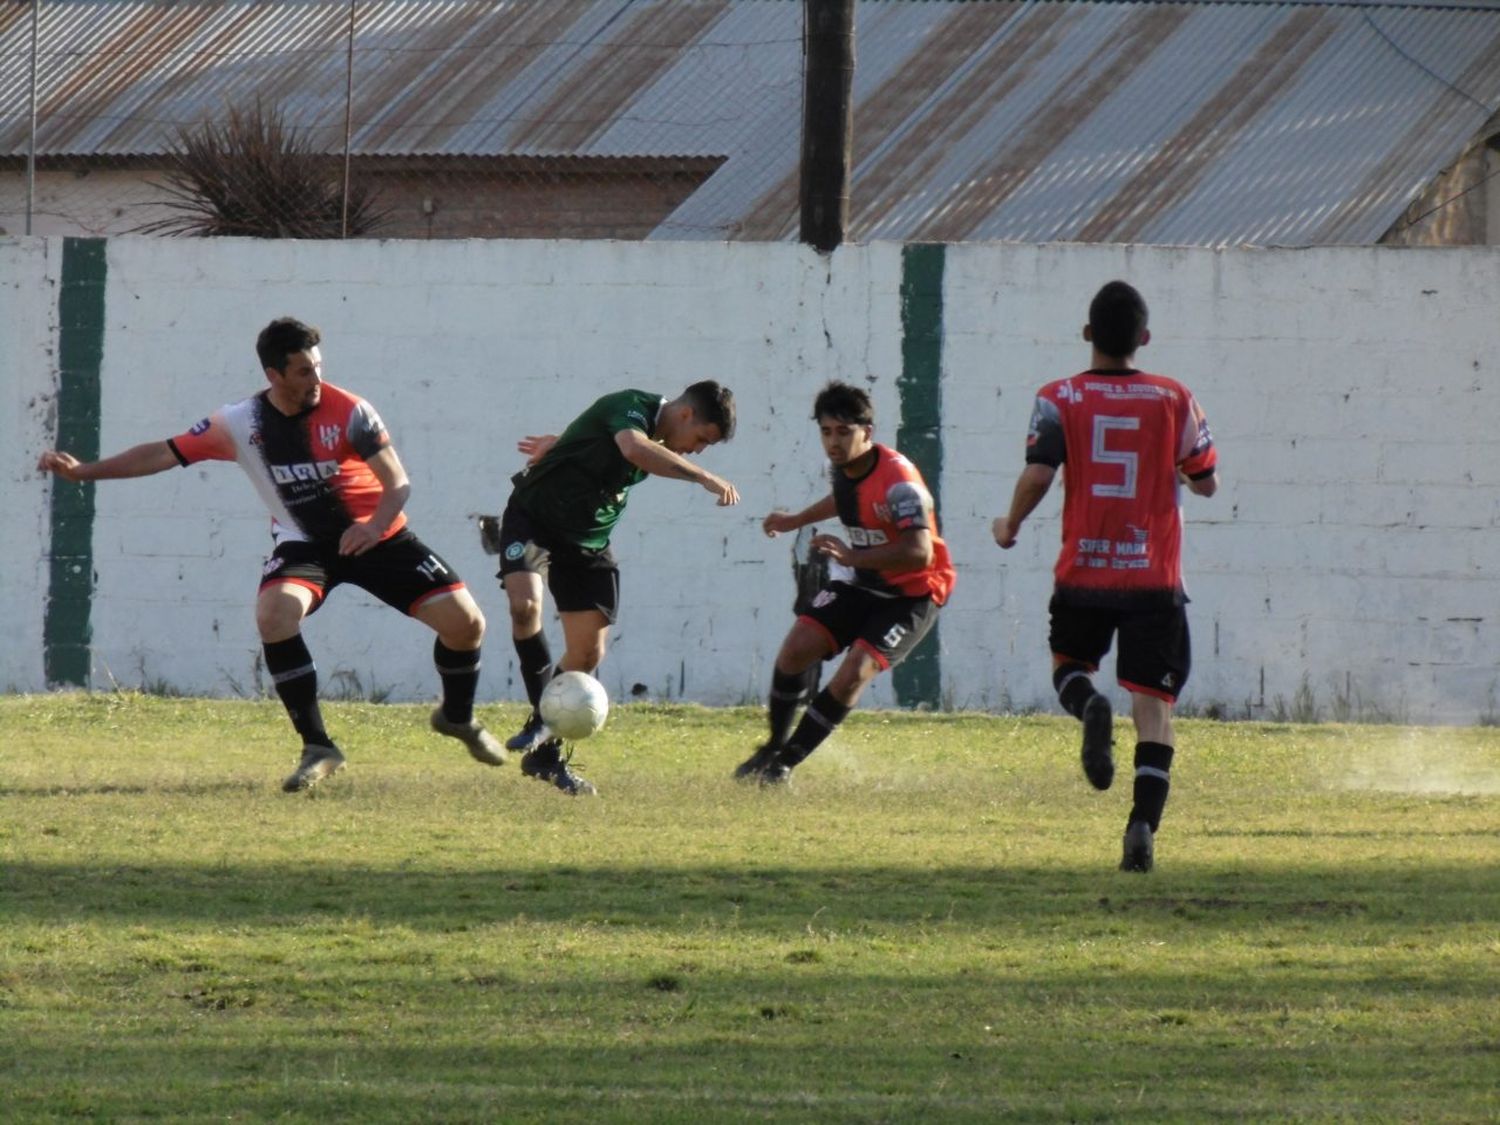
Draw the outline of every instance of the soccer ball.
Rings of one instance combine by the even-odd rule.
[[[539,708],[542,719],[554,734],[566,740],[575,741],[589,737],[602,728],[608,715],[609,700],[603,685],[591,675],[578,671],[565,671],[554,676],[540,697]]]

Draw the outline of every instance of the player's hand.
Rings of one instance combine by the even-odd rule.
[[[778,534],[797,530],[798,525],[793,514],[779,509],[771,512],[763,519],[762,526],[764,533],[769,537],[773,538]]]
[[[380,534],[368,523],[354,523],[342,534],[339,544],[339,554],[343,556],[357,556],[366,553],[380,541]]]
[[[852,550],[846,542],[836,536],[820,533],[812,538],[811,545],[812,549],[826,556],[836,563],[846,566],[853,566],[852,555]]]
[[[1019,526],[1013,524],[1008,515],[994,519],[992,526],[992,534],[998,546],[1003,549],[1009,549],[1014,546],[1017,541]]]
[[[517,450],[526,456],[528,465],[534,464],[552,448],[558,442],[558,435],[552,434],[544,435],[527,435],[517,442]]]
[[[77,458],[66,452],[49,450],[40,455],[37,465],[38,470],[53,473],[68,481],[79,482],[84,479],[77,473],[81,463]]]
[[[738,503],[740,498],[738,491],[733,484],[711,473],[706,475],[702,482],[704,488],[716,496],[718,506],[730,506]]]

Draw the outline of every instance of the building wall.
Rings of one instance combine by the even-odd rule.
[[[1116,275],[1136,281],[1152,303],[1154,339],[1140,363],[1185,379],[1202,399],[1221,447],[1224,487],[1215,499],[1186,498],[1196,665],[1184,702],[1237,715],[1277,716],[1300,696],[1333,714],[1470,722],[1497,709],[1495,602],[1500,588],[1500,455],[1491,343],[1500,252],[1367,249],[1233,252],[1127,247],[986,245],[947,248],[942,301],[942,520],[961,578],[940,626],[943,702],[965,708],[1051,707],[1045,608],[1058,532],[1056,495],[1046,500],[1011,553],[993,546],[988,524],[1009,502],[1035,387],[1088,362],[1079,331],[1092,290]],[[902,414],[902,247],[846,246],[827,259],[795,245],[511,242],[309,242],[120,240],[108,243],[100,437],[104,452],[181,432],[215,407],[260,388],[252,337],[269,318],[294,313],[323,327],[328,379],[366,394],[383,413],[413,480],[412,523],[468,580],[493,622],[481,693],[486,700],[521,698],[492,559],[481,551],[476,517],[502,510],[522,435],[557,429],[600,392],[631,385],[673,393],[695,378],[719,377],[738,392],[740,435],[702,460],[741,488],[742,505],[720,510],[702,489],[656,479],[637,487],[614,546],[623,566],[624,610],[602,677],[612,692],[724,704],[760,699],[793,600],[790,543],[759,532],[766,510],[804,505],[826,487],[810,401],[826,378],[852,379],[872,388],[883,440],[892,441]],[[210,465],[96,486],[92,683],[248,695],[264,689],[250,607],[267,541],[265,514],[234,466]],[[0,688],[43,688],[41,639],[46,600],[50,485],[30,469],[54,429],[57,240],[0,241],[0,271],[13,298],[0,307],[0,384],[15,401],[5,420],[7,524],[21,529],[16,564],[0,575],[0,611],[21,643],[0,647]],[[330,689],[422,699],[435,693],[428,634],[356,590],[339,590],[306,630]],[[895,702],[886,676],[870,698]]]
[[[386,216],[373,235],[384,238],[445,239],[473,238],[644,239],[702,183],[718,162],[713,160],[654,161],[641,170],[574,161],[562,166],[539,163],[526,169],[497,172],[480,164],[458,169],[427,166],[411,161],[383,161],[361,173],[363,182],[376,192],[375,208]],[[148,169],[107,168],[80,162],[75,170],[43,169],[36,176],[31,233],[37,235],[109,236],[132,233],[146,223],[176,216],[160,203],[166,194],[152,183],[160,176]],[[25,234],[26,186],[24,172],[0,170],[0,236]]]

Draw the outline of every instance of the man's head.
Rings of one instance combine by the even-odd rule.
[[[319,347],[321,336],[318,328],[288,317],[274,320],[262,330],[257,339],[256,349],[270,386],[270,395],[277,408],[289,414],[316,407],[321,397],[322,359]]]
[[[864,456],[873,446],[874,411],[869,395],[862,389],[850,384],[835,381],[827,384],[815,399],[813,418],[818,423],[824,451],[831,464],[837,467],[844,467]]]
[[[1126,282],[1116,280],[1103,285],[1091,302],[1085,337],[1102,355],[1118,360],[1127,360],[1140,347],[1149,342],[1148,311],[1145,301],[1137,290]]]
[[[736,408],[732,391],[713,380],[705,380],[690,385],[678,397],[667,404],[663,412],[661,439],[666,448],[680,454],[696,454],[711,445],[730,440],[733,436],[736,424]]]

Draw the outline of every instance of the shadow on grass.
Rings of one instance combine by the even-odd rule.
[[[1390,935],[1447,922],[1500,923],[1500,893],[1480,868],[1430,865],[1396,872],[1328,866],[1291,870],[1243,865],[1227,871],[1176,866],[1169,875],[1142,876],[1090,868],[965,866],[932,868],[883,866],[812,868],[760,864],[671,868],[611,865],[506,866],[498,856],[494,870],[422,868],[406,870],[348,864],[128,864],[12,863],[0,875],[11,918],[54,923],[106,916],[114,922],[148,924],[303,924],[311,917],[353,917],[435,931],[454,931],[515,921],[659,928],[679,932],[698,924],[774,933],[815,924],[824,929],[932,924],[1031,933],[1051,923],[1075,925],[1081,916],[1190,918],[1195,931],[1291,920],[1368,918]]]

